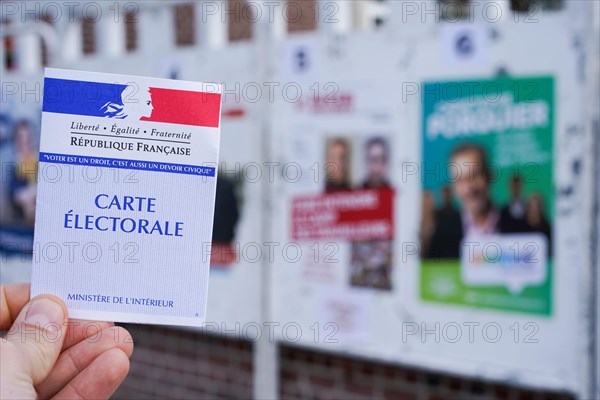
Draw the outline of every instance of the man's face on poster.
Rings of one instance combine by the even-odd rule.
[[[474,215],[480,215],[486,211],[489,203],[489,196],[488,192],[489,186],[489,180],[485,173],[485,168],[480,153],[475,150],[466,150],[454,155],[451,161],[451,166],[450,171],[453,184],[453,189],[455,194],[466,211]]]
[[[347,146],[341,142],[334,142],[329,147],[327,154],[327,165],[326,167],[328,175],[328,180],[335,183],[342,183],[345,181],[347,174],[347,161],[348,155]]]
[[[383,144],[379,142],[375,142],[368,147],[366,151],[366,161],[368,177],[368,181],[373,184],[380,184],[385,181],[387,168],[387,158],[386,149]]]
[[[522,182],[520,178],[514,177],[511,181],[510,187],[511,195],[513,198],[517,198],[521,196],[522,190]]]

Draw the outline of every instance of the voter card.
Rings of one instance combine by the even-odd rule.
[[[200,326],[205,318],[220,135],[221,87],[216,84],[54,69],[45,70],[31,296],[48,293],[58,296],[67,304],[70,318],[140,323]]]

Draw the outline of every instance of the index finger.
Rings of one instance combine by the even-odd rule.
[[[17,283],[19,284],[0,285],[0,331],[8,331],[21,310],[30,300],[30,284],[26,283]]]

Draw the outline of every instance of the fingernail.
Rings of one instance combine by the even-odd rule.
[[[64,313],[62,308],[58,303],[46,298],[39,298],[41,299],[34,300],[27,311],[24,322],[30,325],[34,325],[51,332],[57,332],[63,323],[64,321]]]

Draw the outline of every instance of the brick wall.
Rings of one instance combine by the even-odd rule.
[[[175,38],[177,46],[190,46],[195,44],[195,32],[196,28],[195,13],[195,8],[193,3],[187,3],[185,4],[179,4],[173,7],[174,15]]]
[[[312,31],[317,28],[317,4],[315,0],[288,0],[286,11],[287,11],[286,19],[288,32],[292,33]]]
[[[571,400],[572,396],[561,393],[539,392],[511,387],[507,385],[467,379],[461,377],[429,372],[418,369],[357,359],[343,356],[320,353],[293,347],[281,346],[280,351],[280,393],[282,399],[363,399],[367,398],[405,400],[528,400]]]
[[[447,399],[508,400],[570,400],[574,397],[566,394],[527,390],[499,384],[429,372],[423,370],[312,351],[296,347],[280,346],[280,398],[285,399],[356,399],[375,398],[401,400],[443,400]],[[115,395],[114,399],[215,399],[219,398],[248,399],[252,397],[252,346],[250,342],[190,331],[130,324],[127,328],[132,334],[135,344],[129,376]]]
[[[252,397],[252,347],[250,342],[228,339],[223,337],[182,330],[138,325],[125,326],[132,334],[135,345],[135,350],[131,360],[130,374],[114,397],[116,399],[205,399],[228,398],[246,399]]]

